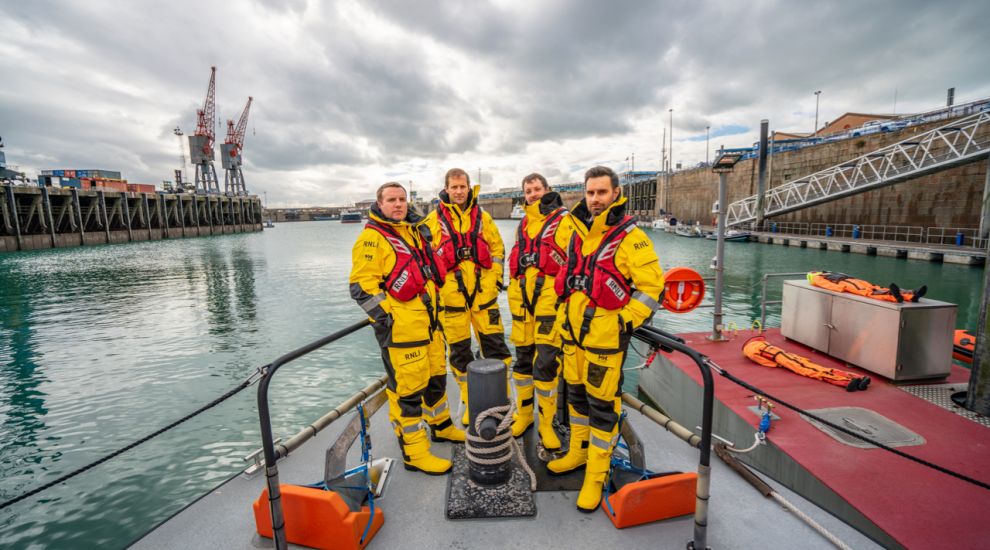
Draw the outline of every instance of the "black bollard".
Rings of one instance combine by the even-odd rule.
[[[500,432],[496,431],[500,420],[494,417],[489,417],[483,420],[479,430],[475,429],[476,418],[479,413],[494,407],[503,407],[509,404],[507,394],[506,366],[504,362],[492,359],[478,359],[470,363],[467,368],[468,404],[470,415],[469,434],[481,437],[486,441],[472,444],[472,453],[481,459],[488,460],[505,457],[511,452],[509,447],[489,453],[484,452],[486,448],[491,448],[506,441],[506,435],[511,429],[511,425]],[[472,480],[481,485],[496,485],[505,483],[511,475],[511,464],[509,460],[494,465],[480,464],[469,458],[469,473]],[[497,443],[486,443],[496,438]]]

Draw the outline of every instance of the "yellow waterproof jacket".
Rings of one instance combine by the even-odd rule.
[[[496,300],[503,281],[503,266],[505,250],[501,236],[490,214],[482,209],[480,218],[482,223],[481,236],[488,244],[493,263],[491,269],[480,269],[480,278],[476,279],[474,262],[469,259],[462,260],[459,264],[465,287],[470,291],[477,289],[472,309],[479,310],[479,306],[490,305]],[[442,190],[439,195],[440,199],[451,212],[455,231],[465,233],[469,231],[471,222],[471,208],[480,208],[476,201],[481,187],[474,186],[465,208],[461,209],[458,205],[451,203],[446,192]],[[445,307],[454,308],[465,308],[466,299],[459,289],[454,270],[449,270],[441,291],[441,298]],[[439,247],[443,236],[437,211],[433,210],[426,218],[425,222],[431,230],[434,248]]]
[[[596,308],[589,328],[581,344],[587,349],[613,350],[618,348],[621,332],[629,333],[639,327],[658,309],[664,284],[663,273],[651,239],[640,229],[634,226],[621,241],[613,258],[617,268],[634,290],[630,301],[619,310]],[[622,195],[602,213],[592,218],[584,200],[572,209],[567,228],[582,239],[581,253],[585,256],[592,254],[599,246],[609,229],[619,224],[625,215],[626,198]],[[590,298],[582,291],[575,291],[558,312],[558,326],[562,326],[562,336],[569,341],[579,335]]]
[[[378,231],[366,226],[359,236],[352,250],[352,268],[349,280],[351,297],[362,307],[380,331],[384,326],[389,329],[391,343],[399,346],[430,342],[431,336],[431,325],[439,303],[437,286],[433,281],[427,281],[425,291],[430,300],[429,307],[420,296],[405,302],[398,300],[383,290],[384,283],[395,267],[397,257],[392,244]],[[396,222],[386,219],[376,205],[371,208],[369,218],[390,227],[409,245],[420,248],[431,238],[423,217],[411,210],[404,221]]]
[[[526,218],[526,232],[529,238],[534,238],[542,231],[548,216],[563,206],[557,193],[552,196],[548,192],[544,200],[525,206]],[[553,317],[556,313],[555,303],[556,297],[554,290],[555,277],[547,275],[544,280],[534,315],[539,316],[549,315]],[[525,320],[531,316],[524,306],[523,293],[518,277],[509,280],[508,295],[510,310],[514,320]],[[554,241],[566,256],[567,247],[572,229],[565,229],[567,216],[566,211],[554,235]],[[536,266],[530,266],[525,268],[524,278],[526,287],[524,292],[528,298],[532,300],[540,271]],[[515,246],[519,246],[518,241]]]

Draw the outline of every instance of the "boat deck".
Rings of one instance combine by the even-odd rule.
[[[986,510],[990,509],[990,491],[875,447],[863,448],[841,443],[791,410],[778,405],[773,412],[779,416],[768,435],[768,443],[742,459],[863,530],[886,546],[916,548],[985,548],[990,537],[990,525],[985,520]],[[756,331],[739,331],[730,342],[714,343],[706,340],[707,332],[683,335],[689,344],[735,376],[803,410],[853,407],[872,410],[922,438],[898,450],[986,483],[990,480],[990,429],[985,424],[918,396],[931,393],[945,397],[968,381],[970,371],[954,365],[948,379],[898,385],[787,339],[775,328],[764,333],[769,342],[804,356],[822,365],[870,375],[873,380],[867,391],[853,392],[780,369],[757,366],[742,354],[742,345]],[[697,421],[687,402],[700,393],[700,375],[694,363],[679,357],[670,357],[640,376],[640,391],[665,405],[683,395],[684,403],[671,403],[667,412],[684,425],[695,426]],[[760,420],[751,408],[755,405],[753,392],[715,374],[716,404],[714,433],[747,447]],[[868,424],[865,431],[874,431],[875,426]]]
[[[583,515],[575,509],[576,492],[546,491],[535,493],[537,516],[525,519],[497,519],[447,520],[444,513],[447,478],[406,471],[398,464],[392,471],[384,496],[378,501],[385,514],[385,524],[367,548],[483,548],[488,549],[529,547],[542,548],[656,548],[683,549],[693,534],[693,515],[617,531],[602,511]],[[708,541],[711,548],[833,548],[827,540],[771,500],[763,497],[713,455]],[[250,504],[259,496],[266,482],[260,473],[250,478],[237,475],[183,510],[136,542],[133,547],[161,549],[271,547],[271,541],[257,536]],[[643,443],[648,467],[658,471],[697,471],[698,452],[636,412],[629,411],[629,419]],[[281,483],[310,484],[322,478],[324,453],[350,418],[348,414],[278,464]],[[877,548],[872,541],[811,503],[771,482],[791,502],[854,548]],[[401,457],[397,443],[389,428],[384,406],[372,419],[373,456]],[[450,457],[451,443],[433,444],[435,453]],[[352,448],[349,465],[358,464],[358,448]],[[456,385],[450,379],[448,387],[456,404]]]

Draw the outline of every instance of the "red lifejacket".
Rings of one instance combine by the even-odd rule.
[[[529,217],[524,218],[519,224],[516,242],[510,254],[509,261],[510,277],[515,279],[523,276],[527,267],[536,267],[543,276],[556,276],[566,261],[566,252],[556,244],[555,234],[561,220],[566,212],[565,208],[559,208],[547,216],[541,229],[532,239],[528,235],[527,228]]]
[[[440,202],[437,209],[437,214],[442,234],[440,244],[436,252],[440,265],[447,271],[452,271],[457,269],[462,261],[471,260],[479,267],[483,269],[491,269],[493,262],[490,248],[482,233],[481,207],[473,206],[470,210],[470,226],[467,232],[463,233],[456,231],[450,211],[444,203]]]
[[[372,220],[367,223],[366,227],[374,230],[381,234],[391,245],[396,257],[395,265],[391,272],[381,286],[384,291],[397,300],[404,302],[420,297],[425,293],[427,282],[431,280],[439,287],[444,283],[445,271],[433,259],[429,243],[424,239],[422,249],[407,242],[392,228],[385,224]]]
[[[615,255],[624,237],[635,228],[635,220],[630,216],[625,216],[618,224],[614,226],[604,235],[598,248],[588,256],[582,256],[582,240],[577,234],[573,235],[568,247],[567,264],[562,276],[558,276],[555,281],[555,290],[562,299],[566,299],[575,292],[582,291],[589,297],[589,307],[611,310],[619,310],[630,301],[632,292],[631,282],[619,271],[615,263]]]

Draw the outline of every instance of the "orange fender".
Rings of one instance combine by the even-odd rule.
[[[959,329],[954,332],[953,358],[968,364],[972,364],[976,337],[964,329]]]
[[[686,313],[696,308],[701,302],[704,296],[705,284],[701,276],[694,270],[684,267],[675,267],[664,274],[665,284],[665,292],[662,306],[673,313]]]
[[[320,549],[358,550],[364,548],[383,525],[385,515],[377,506],[372,519],[369,506],[363,506],[359,512],[353,512],[339,495],[331,491],[295,485],[280,485],[286,539],[290,543]],[[273,537],[267,487],[252,505],[258,534],[269,539]],[[364,542],[359,542],[370,519],[372,523]]]
[[[627,484],[616,492],[603,499],[601,508],[618,529],[695,513],[697,473],[687,472],[659,476]]]

